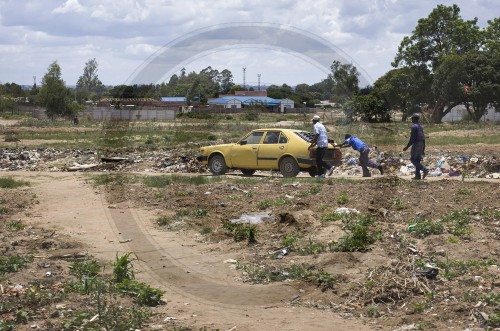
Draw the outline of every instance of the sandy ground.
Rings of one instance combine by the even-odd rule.
[[[30,181],[40,203],[30,213],[35,216],[26,221],[35,225],[50,228],[68,235],[83,243],[88,253],[102,259],[112,261],[117,253],[134,251],[141,260],[137,277],[143,281],[166,291],[165,297],[167,305],[155,309],[159,312],[166,313],[181,323],[190,325],[215,327],[224,330],[341,330],[363,331],[376,329],[356,321],[343,318],[329,311],[303,307],[290,304],[294,295],[300,294],[294,287],[286,284],[264,285],[248,285],[236,281],[237,273],[225,260],[235,257],[230,252],[207,255],[202,246],[183,241],[172,232],[162,232],[152,226],[152,212],[133,208],[125,202],[109,206],[103,195],[86,183],[86,174],[71,173],[8,172],[9,176]]]

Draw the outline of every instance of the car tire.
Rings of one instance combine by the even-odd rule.
[[[288,156],[282,159],[279,166],[280,171],[284,178],[285,177],[296,177],[300,171],[299,167],[297,163],[293,157]]]
[[[251,169],[241,169],[241,173],[242,172],[244,176],[252,176],[255,172],[257,170]]]
[[[210,172],[214,175],[222,175],[226,173],[227,169],[227,168],[224,157],[221,155],[216,155],[212,157],[211,157],[209,161],[209,168]]]

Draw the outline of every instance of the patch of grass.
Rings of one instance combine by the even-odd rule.
[[[379,308],[376,304],[372,304],[372,305],[367,306],[365,310],[367,316],[371,318],[377,318],[381,316],[381,314],[379,310]]]
[[[415,237],[423,238],[431,235],[440,234],[444,232],[444,227],[442,223],[438,222],[434,222],[430,220],[426,220],[420,217],[416,217],[415,219],[411,221],[412,224],[408,227],[408,231],[412,233]]]
[[[21,221],[17,220],[12,220],[14,221],[9,222],[7,226],[8,226],[9,229],[13,231],[19,231],[25,229],[26,227]],[[1,214],[1,210],[0,212]]]
[[[86,277],[95,277],[101,272],[102,268],[96,260],[92,256],[87,255],[82,261],[77,261],[69,266],[70,274],[74,275],[79,279]]]
[[[259,202],[257,206],[259,210],[264,210],[274,206],[281,206],[289,204],[289,200],[282,198],[276,198],[278,199],[270,200],[266,200]]]
[[[201,228],[200,233],[200,234],[204,235],[208,235],[212,233],[213,231],[213,229],[209,226],[205,226]]]
[[[333,212],[321,215],[320,220],[322,221],[321,222],[342,221],[349,221],[354,219],[358,216],[357,215],[356,213],[348,212],[350,213],[344,212],[339,212],[333,211]]]
[[[309,188],[305,191],[300,194],[302,196],[306,196],[319,194],[321,192],[321,188],[323,188],[319,185],[315,185]]]
[[[25,186],[29,186],[30,184],[29,182],[25,181],[16,180],[11,177],[1,177],[0,180],[0,188],[13,189]]]
[[[200,218],[206,216],[208,213],[208,209],[204,208],[197,208],[192,212],[192,216],[197,217],[195,218]]]
[[[259,208],[257,209],[264,210],[270,208],[273,204],[274,203],[270,200],[266,200],[259,202],[257,206]]]
[[[40,284],[35,284],[28,287],[24,292],[23,297],[28,305],[37,307],[49,305],[53,303],[60,302],[64,300],[66,296],[63,292],[59,292],[51,290],[51,289],[40,286]]]
[[[21,268],[26,267],[28,264],[32,259],[33,258],[19,255],[13,255],[11,256],[0,256],[0,275],[2,275],[6,273],[18,272]]]
[[[303,246],[298,247],[295,249],[299,254],[304,255],[317,255],[323,252],[325,252],[330,248],[327,244],[319,242],[316,242],[310,237],[307,243]]]
[[[471,211],[467,209],[461,210],[455,210],[450,213],[442,218],[442,222],[448,224],[452,225],[448,228],[448,232],[460,238],[468,238],[473,231],[473,229],[470,225],[470,221],[472,217]]]
[[[394,207],[397,210],[401,210],[406,208],[406,206],[403,201],[399,198],[394,198],[390,200],[389,201],[389,202],[393,208]]]
[[[228,220],[222,220],[222,226],[228,235],[232,236],[235,241],[241,241],[247,239],[249,244],[255,243],[258,232],[257,225],[247,224],[233,223]]]
[[[443,277],[447,279],[452,279],[457,277],[475,271],[473,270],[484,269],[492,265],[497,265],[498,261],[492,259],[490,260],[462,260],[464,261],[456,260],[449,260],[447,257],[445,261],[436,261],[435,265],[444,271],[439,274]]]
[[[290,235],[290,234],[286,236],[283,239],[283,245],[284,247],[293,248],[295,245],[298,239],[295,235]]]
[[[341,193],[338,197],[337,195],[336,201],[338,204],[343,205],[347,204],[349,201],[349,197],[347,193]]]
[[[465,195],[467,196],[471,194],[471,190],[467,188],[463,187],[465,188],[460,188],[457,190],[457,194],[460,195]]]

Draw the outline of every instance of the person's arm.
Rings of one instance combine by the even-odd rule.
[[[417,127],[413,125],[412,125],[411,129],[411,133],[410,138],[408,143],[403,149],[403,151],[405,151],[416,141],[417,135]]]
[[[317,143],[319,136],[318,132],[317,135],[316,133],[312,141],[311,142],[310,147],[309,145],[308,150],[312,149]]]

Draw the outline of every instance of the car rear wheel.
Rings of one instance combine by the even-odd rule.
[[[299,167],[297,163],[293,157],[288,156],[283,159],[280,163],[280,170],[281,174],[285,177],[296,177],[300,171]]]
[[[222,175],[226,173],[227,169],[224,158],[222,155],[216,155],[211,158],[210,159],[209,164],[209,168],[210,172],[214,175]]]
[[[241,172],[242,172],[244,176],[252,176],[255,172],[257,170],[251,169],[242,169]]]

